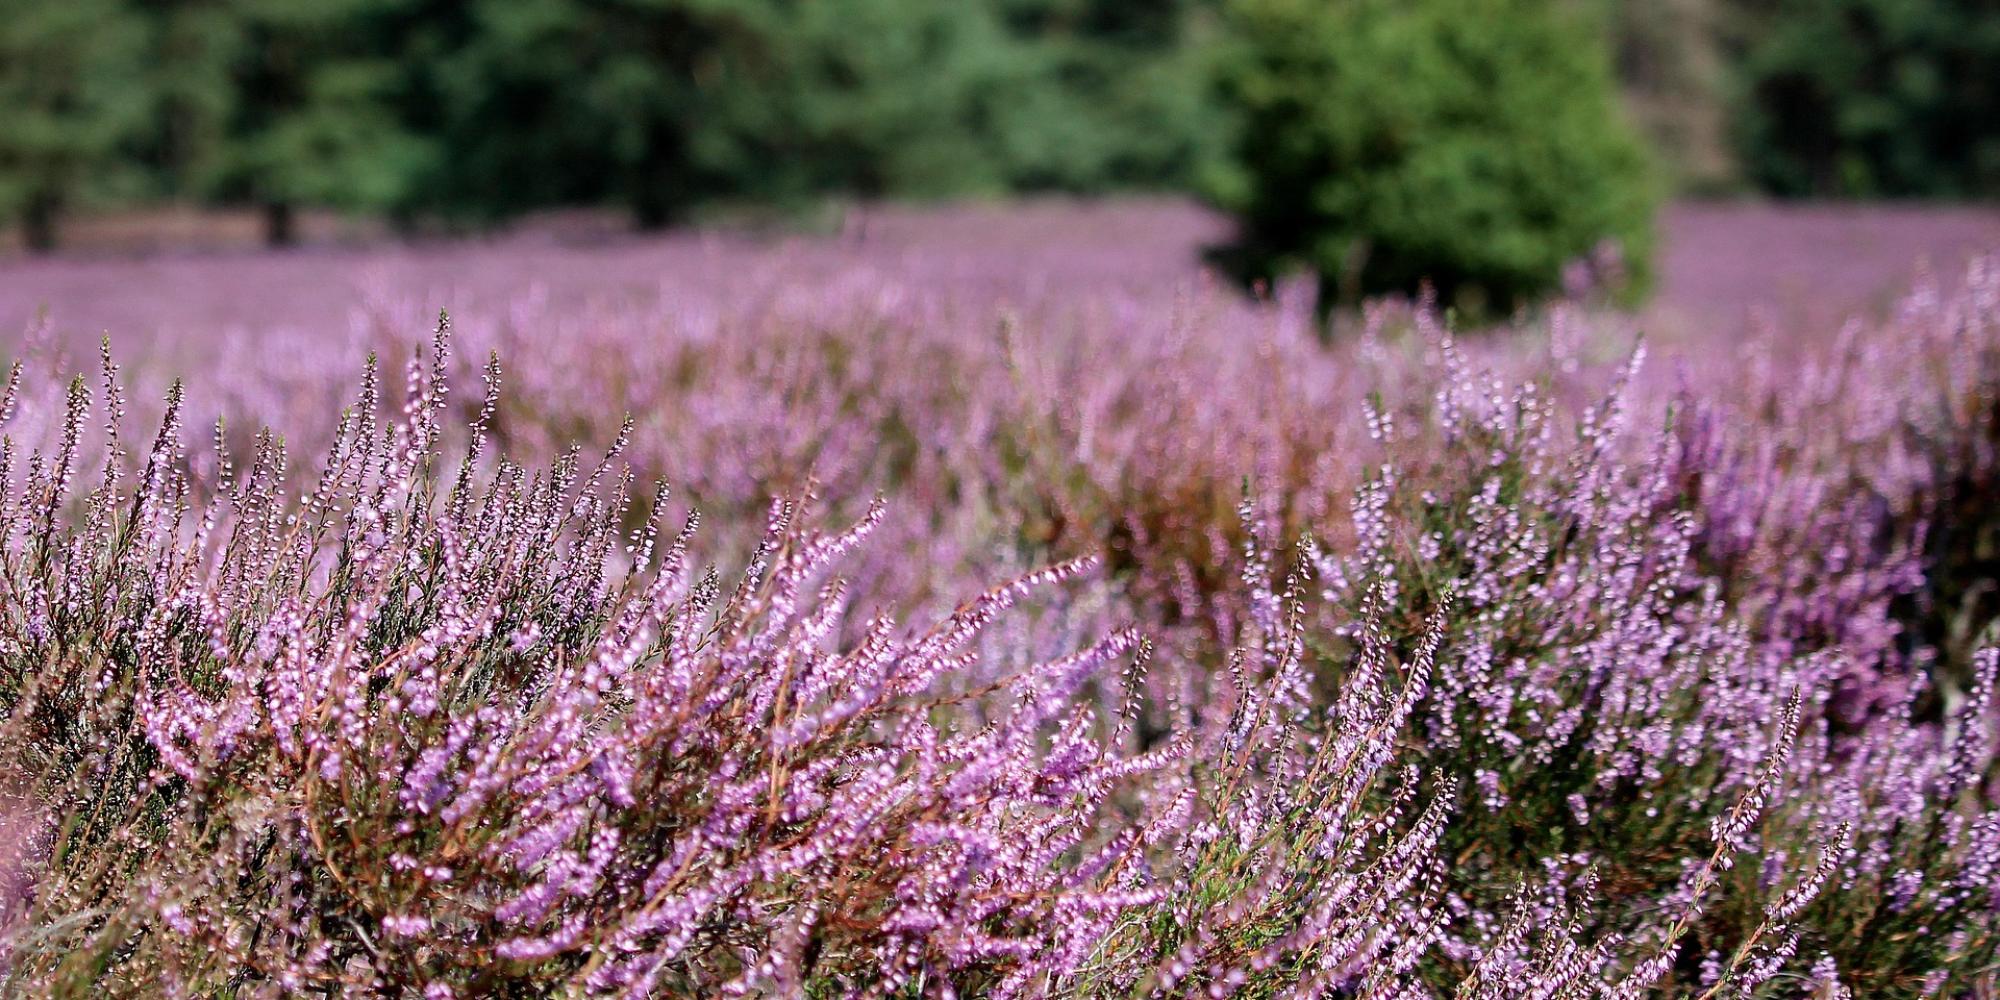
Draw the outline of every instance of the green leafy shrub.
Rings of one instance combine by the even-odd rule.
[[[1446,301],[1474,311],[1512,306],[1558,287],[1566,263],[1590,254],[1607,239],[1618,245],[1631,275],[1643,278],[1655,193],[1641,145],[1618,111],[1604,53],[1595,26],[1542,0],[1338,0],[1236,0],[1227,8],[1234,37],[1222,69],[1223,88],[1242,111],[1238,170],[1215,193],[1241,222],[1241,241],[1226,254],[1247,278],[1302,264],[1321,277],[1323,303],[1377,293],[1413,291],[1428,279]]]

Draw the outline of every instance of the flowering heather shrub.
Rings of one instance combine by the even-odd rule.
[[[813,299],[769,289],[711,313],[577,313],[537,341],[542,306],[471,316],[418,351],[380,311],[340,350],[158,384],[153,361],[76,377],[60,341],[42,338],[11,371],[0,410],[0,726],[6,986],[19,995],[1522,996],[1981,996],[1995,989],[2000,850],[1987,572],[1938,540],[1988,534],[2000,281],[1982,264],[1952,293],[1920,291],[1899,314],[1797,364],[1676,362],[1618,345],[1609,320],[1558,307],[1536,328],[1457,338],[1425,307],[1377,307],[1353,340],[1322,349],[1299,301],[1249,306],[1210,296],[1052,301],[1009,312],[978,295],[906,294],[836,271]],[[357,391],[322,372],[369,342],[413,360],[397,395],[368,366]],[[650,484],[671,477],[707,525]],[[458,357],[530,357],[517,373]]]
[[[733,589],[687,566],[689,527],[668,543],[654,514],[627,535],[621,528],[634,505],[629,474],[608,472],[623,444],[588,472],[574,451],[534,475],[503,459],[483,467],[498,370],[456,468],[441,453],[444,338],[429,370],[413,365],[402,419],[384,419],[372,370],[314,486],[294,504],[280,498],[286,457],[270,437],[242,472],[226,472],[200,515],[175,396],[135,481],[122,476],[117,370],[105,362],[104,479],[73,499],[90,398],[75,382],[54,452],[36,452],[6,509],[21,601],[10,624],[7,736],[45,813],[32,841],[37,883],[8,970],[18,988],[56,994],[342,989],[436,996],[567,988],[616,993],[903,991],[934,981],[999,996],[1245,977],[1312,957],[1321,977],[1393,982],[1435,933],[1433,912],[1402,897],[1419,878],[1434,883],[1439,804],[1406,828],[1398,820],[1414,786],[1384,807],[1373,794],[1422,681],[1385,704],[1357,684],[1346,737],[1323,743],[1279,733],[1248,683],[1226,728],[1200,740],[1187,731],[1134,755],[1104,737],[1128,731],[1130,707],[1108,731],[1075,692],[1140,643],[1129,628],[1068,656],[1003,675],[973,697],[936,695],[934,679],[974,664],[968,643],[1032,588],[1059,583],[1087,566],[1065,563],[987,592],[920,633],[877,619],[849,650],[827,648],[846,608],[840,583],[821,579],[884,515],[832,536],[802,527],[783,503]],[[1263,655],[1296,672],[1298,642],[1273,634]],[[1255,864],[1296,848],[1307,830],[1315,849],[1288,869]],[[1233,895],[1210,884],[1222,870],[1247,880]],[[1337,879],[1347,888],[1331,899],[1305,891]],[[1272,810],[1298,825],[1268,830]]]
[[[1462,374],[1446,379],[1422,426],[1440,437],[1417,452],[1439,459],[1406,473],[1425,487],[1412,499],[1393,466],[1357,493],[1354,550],[1323,565],[1338,594],[1360,573],[1386,574],[1405,609],[1459,605],[1446,646],[1459,652],[1413,732],[1431,762],[1461,776],[1472,800],[1444,834],[1465,918],[1441,950],[1447,958],[1489,955],[1495,904],[1524,870],[1580,868],[1619,905],[1597,908],[1605,931],[1706,955],[1689,985],[1712,986],[1733,966],[1732,992],[1772,979],[1803,941],[1827,949],[1827,965],[1870,996],[1984,982],[1994,946],[1987,835],[1971,829],[1993,815],[1977,788],[1990,765],[1990,651],[1945,727],[1926,725],[1912,709],[1936,684],[1898,653],[1892,596],[1919,578],[1903,550],[1866,554],[1828,578],[1710,577],[1701,566],[1705,505],[1691,486],[1701,465],[1672,426],[1625,444],[1636,356],[1604,401],[1584,408],[1568,434],[1552,421],[1557,410],[1531,383],[1509,394],[1467,392],[1493,382]],[[1955,885],[1985,885],[1976,901],[1948,890],[1917,905],[1910,896],[1880,906],[1840,896],[1814,904],[1839,870],[1863,900],[1887,896],[1878,881],[1893,876],[1914,893],[1924,871]],[[1729,803],[1771,800],[1773,816],[1760,831],[1716,816]],[[1931,934],[1935,924],[1955,929],[1940,952],[1877,947],[1876,932],[1899,944]],[[1790,617],[1788,586],[1819,607]],[[1756,853],[1761,863],[1732,875],[1739,855]],[[1443,344],[1447,370],[1463,363],[1449,339]],[[1723,596],[1731,584],[1752,592],[1734,605]],[[1658,912],[1683,915],[1662,927]],[[1845,608],[1837,623],[1818,617]]]
[[[501,460],[482,476],[483,422],[450,477],[438,474],[442,369],[415,370],[403,421],[379,421],[372,375],[315,488],[291,508],[278,500],[282,449],[269,444],[192,529],[176,404],[129,494],[114,473],[86,498],[80,527],[55,528],[84,411],[72,409],[51,475],[33,473],[10,513],[27,521],[17,637],[10,700],[33,780],[80,821],[52,831],[36,910],[78,919],[16,955],[15,976],[41,990],[206,991],[264,981],[292,990],[331,985],[440,996],[580,984],[594,990],[796,989],[802,975],[896,985],[927,974],[971,977],[1030,958],[1063,972],[1099,925],[1149,898],[1114,853],[1077,872],[1050,863],[1083,843],[1119,777],[1158,764],[1120,759],[1095,742],[1070,690],[1136,641],[1130,632],[996,685],[1013,703],[985,727],[939,731],[929,678],[957,667],[969,638],[1028,589],[1078,572],[1064,565],[988,593],[920,636],[875,622],[857,647],[836,656],[822,645],[844,608],[838,584],[815,581],[881,517],[834,536],[800,529],[781,505],[750,567],[732,590],[686,566],[686,535],[665,543],[656,517],[627,538],[631,480],[569,454],[537,474]],[[609,576],[607,553],[629,543],[629,567]]]

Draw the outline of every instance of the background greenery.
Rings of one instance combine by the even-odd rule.
[[[1612,236],[1644,270],[1644,209],[1659,192],[1759,191],[1782,196],[1992,198],[2000,184],[2000,0],[1406,0],[1387,21],[1372,0],[233,0],[0,0],[0,219],[34,249],[55,245],[64,214],[158,203],[259,208],[273,243],[292,240],[299,208],[334,208],[411,227],[471,228],[559,205],[622,206],[640,226],[671,224],[721,205],[801,206],[821,197],[908,198],[1128,189],[1191,191],[1239,211],[1264,263],[1305,264],[1336,280],[1358,232],[1372,249],[1355,289],[1406,288],[1418,273],[1505,303],[1555,283],[1554,264]],[[1274,240],[1272,216],[1298,208],[1310,218]],[[1391,26],[1349,35],[1339,23],[1373,18]],[[1642,184],[1631,161],[1641,147],[1652,161]],[[1277,84],[1276,63],[1305,74]]]
[[[1232,0],[1219,79],[1225,104],[1236,111],[1238,139],[1230,173],[1212,192],[1239,220],[1239,239],[1221,257],[1248,278],[1269,279],[1288,266],[1302,266],[1320,275],[1322,308],[1431,284],[1444,302],[1471,313],[1510,310],[1552,291],[1569,262],[1601,253],[1644,266],[1655,205],[1654,184],[1642,143],[1620,110],[1593,12],[1535,0]]]
[[[924,197],[1123,187],[1190,188],[1223,148],[1227,113],[1213,99],[1205,60],[1213,5],[1205,0],[962,0],[315,0],[0,0],[0,218],[48,217],[67,209],[166,200],[266,208],[275,241],[291,236],[290,212],[307,205],[476,225],[551,205],[622,204],[641,225],[666,224],[716,201],[786,202],[833,192],[863,197]]]

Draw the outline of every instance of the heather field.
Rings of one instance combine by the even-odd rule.
[[[1681,204],[1665,213],[1653,300],[1629,314],[1587,289],[1475,329],[1424,302],[1376,301],[1322,338],[1299,286],[1250,299],[1200,268],[1198,249],[1228,227],[1180,201],[857,211],[820,236],[706,232],[598,239],[551,227],[479,243],[0,262],[0,344],[11,363],[0,414],[0,992],[23,996],[755,997],[1986,998],[2000,995],[2000,636],[2000,259],[2000,212]]]

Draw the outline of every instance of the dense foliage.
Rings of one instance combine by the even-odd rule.
[[[1222,128],[1197,49],[1205,2],[1151,5],[1144,11],[1080,0],[813,0],[480,0],[351,0],[306,4],[275,0],[92,0],[53,7],[35,0],[0,0],[0,85],[7,127],[0,139],[0,223],[25,217],[49,243],[57,211],[72,203],[125,204],[157,198],[262,208],[274,242],[288,239],[297,207],[322,206],[409,218],[488,221],[551,205],[619,204],[645,224],[660,224],[720,200],[783,201],[832,192],[869,197],[1189,185],[1219,151]]]
[[[1597,0],[1610,17],[1618,80],[1667,169],[1685,186],[1699,192],[1748,189],[1781,197],[1991,199],[2000,190],[2000,132],[1994,125],[2000,92],[2000,11],[1988,0]]]
[[[265,0],[0,0],[0,221],[38,251],[55,245],[64,213],[166,202],[260,208],[273,241],[291,238],[299,209],[330,208],[424,226],[487,225],[537,208],[616,205],[647,225],[747,203],[792,208],[819,197],[932,197],[1035,190],[1214,189],[1269,206],[1304,196],[1329,155],[1394,175],[1356,188],[1447,192],[1420,202],[1441,218],[1494,213],[1465,192],[1490,185],[1518,200],[1523,182],[1495,177],[1514,164],[1550,186],[1574,184],[1571,160],[1613,177],[1626,140],[1592,136],[1604,102],[1592,51],[1606,47],[1625,111],[1644,135],[1661,178],[1682,190],[1725,191],[1747,184],[1781,196],[1990,196],[1996,191],[2000,24],[1987,0],[1525,0],[1511,5],[1429,0],[1402,5],[1404,28],[1380,38],[1311,28],[1362,15],[1368,4],[1243,4],[1232,19],[1227,0],[974,0],[946,5],[915,0],[338,0],[314,5]],[[1317,85],[1366,88],[1367,100],[1334,102],[1302,90],[1311,135],[1374,143],[1362,151],[1273,144],[1271,108],[1229,100],[1217,76],[1244,83],[1255,51],[1292,26],[1320,45]],[[1506,87],[1548,80],[1539,109],[1501,113],[1495,133],[1461,122],[1452,88],[1484,89],[1473,64],[1491,64]],[[1417,269],[1455,282],[1467,253],[1400,208],[1425,259]],[[1501,157],[1476,152],[1495,135],[1540,127],[1586,149],[1554,159],[1512,139]],[[1588,182],[1567,201],[1622,227],[1631,212],[1623,186]],[[1487,271],[1545,270],[1532,238],[1477,265]],[[1494,225],[1507,245],[1522,231],[1568,232],[1568,223],[1500,212]],[[1250,176],[1277,185],[1259,192],[1228,167],[1246,114]],[[1535,47],[1552,21],[1569,21],[1554,59]],[[1424,163],[1393,169],[1394,147],[1422,140]],[[1289,253],[1345,259],[1298,243]],[[1353,210],[1305,203],[1309,215]]]
[[[1655,196],[1643,147],[1623,119],[1594,27],[1543,0],[1436,0],[1421,5],[1369,0],[1238,0],[1230,6],[1236,50],[1224,80],[1240,112],[1239,175],[1221,196],[1242,222],[1241,244],[1231,251],[1253,275],[1302,264],[1320,276],[1322,298],[1354,303],[1363,295],[1412,291],[1428,279],[1448,304],[1505,310],[1560,288],[1564,266],[1608,242],[1639,277],[1647,261]]]
[[[1944,539],[1991,538],[2000,428],[2000,274],[1990,262],[1806,350],[1705,340],[1661,364],[1608,317],[1558,305],[1529,326],[1460,341],[1429,307],[1370,307],[1359,336],[1323,347],[1291,289],[1260,305],[1176,284],[1093,282],[1082,259],[1047,274],[866,251],[818,259],[796,248],[668,269],[658,300],[571,301],[533,288],[473,306],[433,329],[394,294],[312,329],[273,328],[169,361],[164,343],[127,369],[41,325],[26,332],[0,402],[0,690],[7,990],[20,995],[768,996],[1979,997],[1994,991],[2000,861],[1990,570]],[[392,379],[364,354],[408,360]]]
[[[33,249],[49,249],[55,244],[57,215],[79,196],[102,195],[117,187],[125,171],[110,168],[119,141],[144,119],[133,84],[132,67],[140,40],[129,22],[115,17],[115,4],[109,0],[86,0],[76,3],[0,6],[0,219],[19,222],[26,244]]]
[[[1741,0],[1740,145],[1746,171],[1763,187],[1783,195],[1985,198],[2000,196],[2000,32],[2000,8],[1985,0]]]

